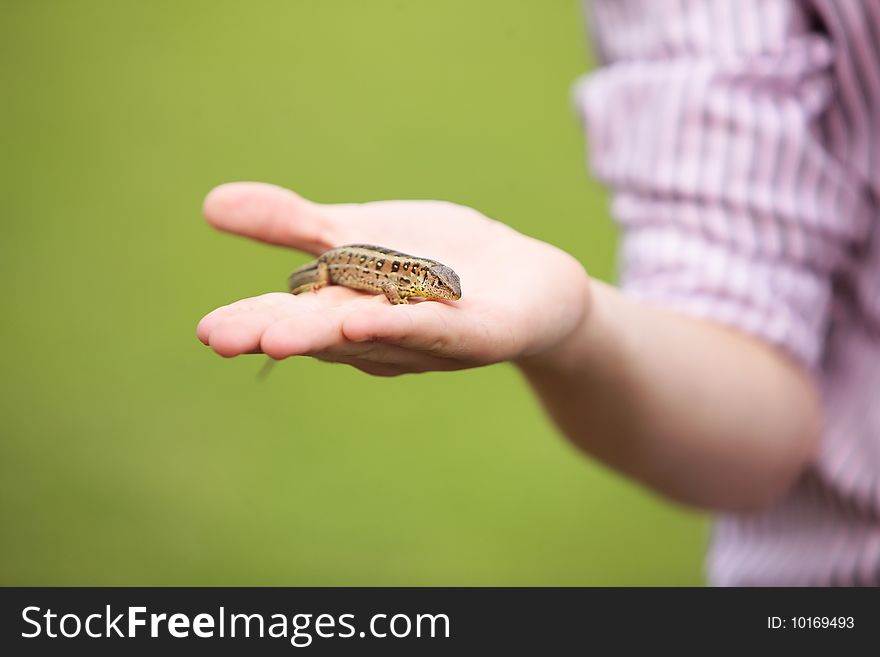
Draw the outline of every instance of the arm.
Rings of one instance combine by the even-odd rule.
[[[518,233],[467,208],[441,202],[395,201],[353,205],[319,205],[267,184],[237,183],[219,187],[206,199],[205,212],[211,224],[223,230],[315,253],[346,243],[379,243],[441,259],[461,274],[463,297],[459,302],[390,306],[383,295],[367,295],[336,286],[297,296],[277,292],[239,301],[211,312],[198,325],[199,338],[224,357],[263,352],[277,359],[303,355],[349,364],[371,374],[385,376],[433,370],[452,370],[510,360],[520,367],[566,435],[586,452],[662,493],[694,505],[711,508],[742,509],[763,505],[784,490],[808,459],[818,434],[818,403],[809,377],[778,351],[737,331],[631,300],[614,289],[589,279],[581,265],[561,250]]]
[[[606,66],[578,87],[595,173],[615,190],[613,213],[623,229],[621,268],[623,293],[596,285],[591,321],[554,357],[522,368],[563,430],[584,450],[678,499],[717,509],[740,510],[763,507],[786,490],[810,460],[820,436],[820,402],[811,374],[819,366],[829,322],[833,283],[849,267],[854,248],[865,237],[872,206],[857,171],[845,168],[840,150],[842,129],[832,77],[833,49],[808,3],[788,0],[691,0],[676,2],[594,0],[593,24]],[[573,398],[568,389],[586,391]]]
[[[738,17],[739,0],[676,2],[694,13],[653,15],[654,8],[674,6],[649,0],[596,4],[621,23],[599,21],[603,51],[613,62],[585,87],[585,115],[596,137],[591,140],[593,167],[617,192],[613,214],[623,227],[623,293],[589,280],[581,265],[559,249],[522,235],[467,208],[440,202],[395,201],[324,206],[270,185],[243,183],[220,186],[206,198],[205,217],[218,229],[315,254],[341,244],[372,243],[440,260],[460,273],[463,295],[459,302],[389,306],[386,299],[332,286],[308,295],[266,294],[212,311],[198,325],[199,338],[224,357],[263,352],[277,359],[304,355],[349,364],[375,376],[457,369],[505,361],[517,362],[565,434],[588,453],[666,495],[706,508],[738,510],[760,507],[784,492],[809,460],[819,433],[819,404],[809,372],[818,364],[827,324],[832,279],[865,231],[868,206],[852,175],[829,156],[814,123],[830,103],[829,50],[793,2],[770,0],[747,3],[769,14],[746,39],[700,32],[699,24],[725,30],[723,16],[706,16],[721,5]]]
[[[584,322],[564,343],[538,356],[521,359],[519,366],[562,431],[581,449],[605,463],[680,501],[709,509],[744,510],[765,506],[787,489],[811,457],[820,434],[819,399],[811,378],[776,350],[733,330],[630,300],[613,288],[594,282],[591,309]]]

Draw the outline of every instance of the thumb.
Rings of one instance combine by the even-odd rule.
[[[270,184],[254,182],[234,182],[217,186],[207,196],[203,205],[203,212],[208,223],[216,229],[269,243],[283,245],[314,254],[319,254],[338,245],[336,220],[320,205],[307,200],[287,189]]]

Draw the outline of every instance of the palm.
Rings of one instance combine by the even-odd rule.
[[[263,351],[275,359],[302,354],[348,363],[374,374],[456,369],[516,358],[549,348],[571,333],[585,314],[588,294],[587,278],[578,263],[556,248],[524,236],[465,207],[434,201],[390,201],[358,205],[323,206],[307,202],[284,190],[266,185],[240,183],[217,188],[206,201],[206,215],[212,224],[227,231],[297,248],[315,254],[346,243],[371,243],[438,260],[457,270],[462,282],[462,300],[455,302],[425,302],[392,307],[382,295],[371,295],[336,286],[297,296],[275,293],[242,300],[209,313],[199,325],[199,337],[224,357]]]

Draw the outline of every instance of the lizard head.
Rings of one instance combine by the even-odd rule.
[[[429,268],[429,275],[426,281],[426,290],[432,297],[451,300],[457,300],[461,298],[461,289],[459,277],[450,267],[438,264]]]

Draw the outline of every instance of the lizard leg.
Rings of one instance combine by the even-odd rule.
[[[316,291],[326,286],[330,283],[329,271],[329,267],[326,263],[320,262],[317,265],[314,280],[308,282],[298,286],[290,291],[295,295],[303,292]]]
[[[312,291],[316,291],[330,284],[330,272],[329,265],[325,262],[319,262],[317,268],[317,280],[312,284],[311,289]]]
[[[400,295],[397,285],[391,282],[385,282],[380,285],[382,290],[392,305],[407,304],[408,302],[407,298]]]
[[[314,283],[306,283],[295,288],[291,290],[291,294],[296,295],[300,294],[304,292],[310,291],[313,289]]]

